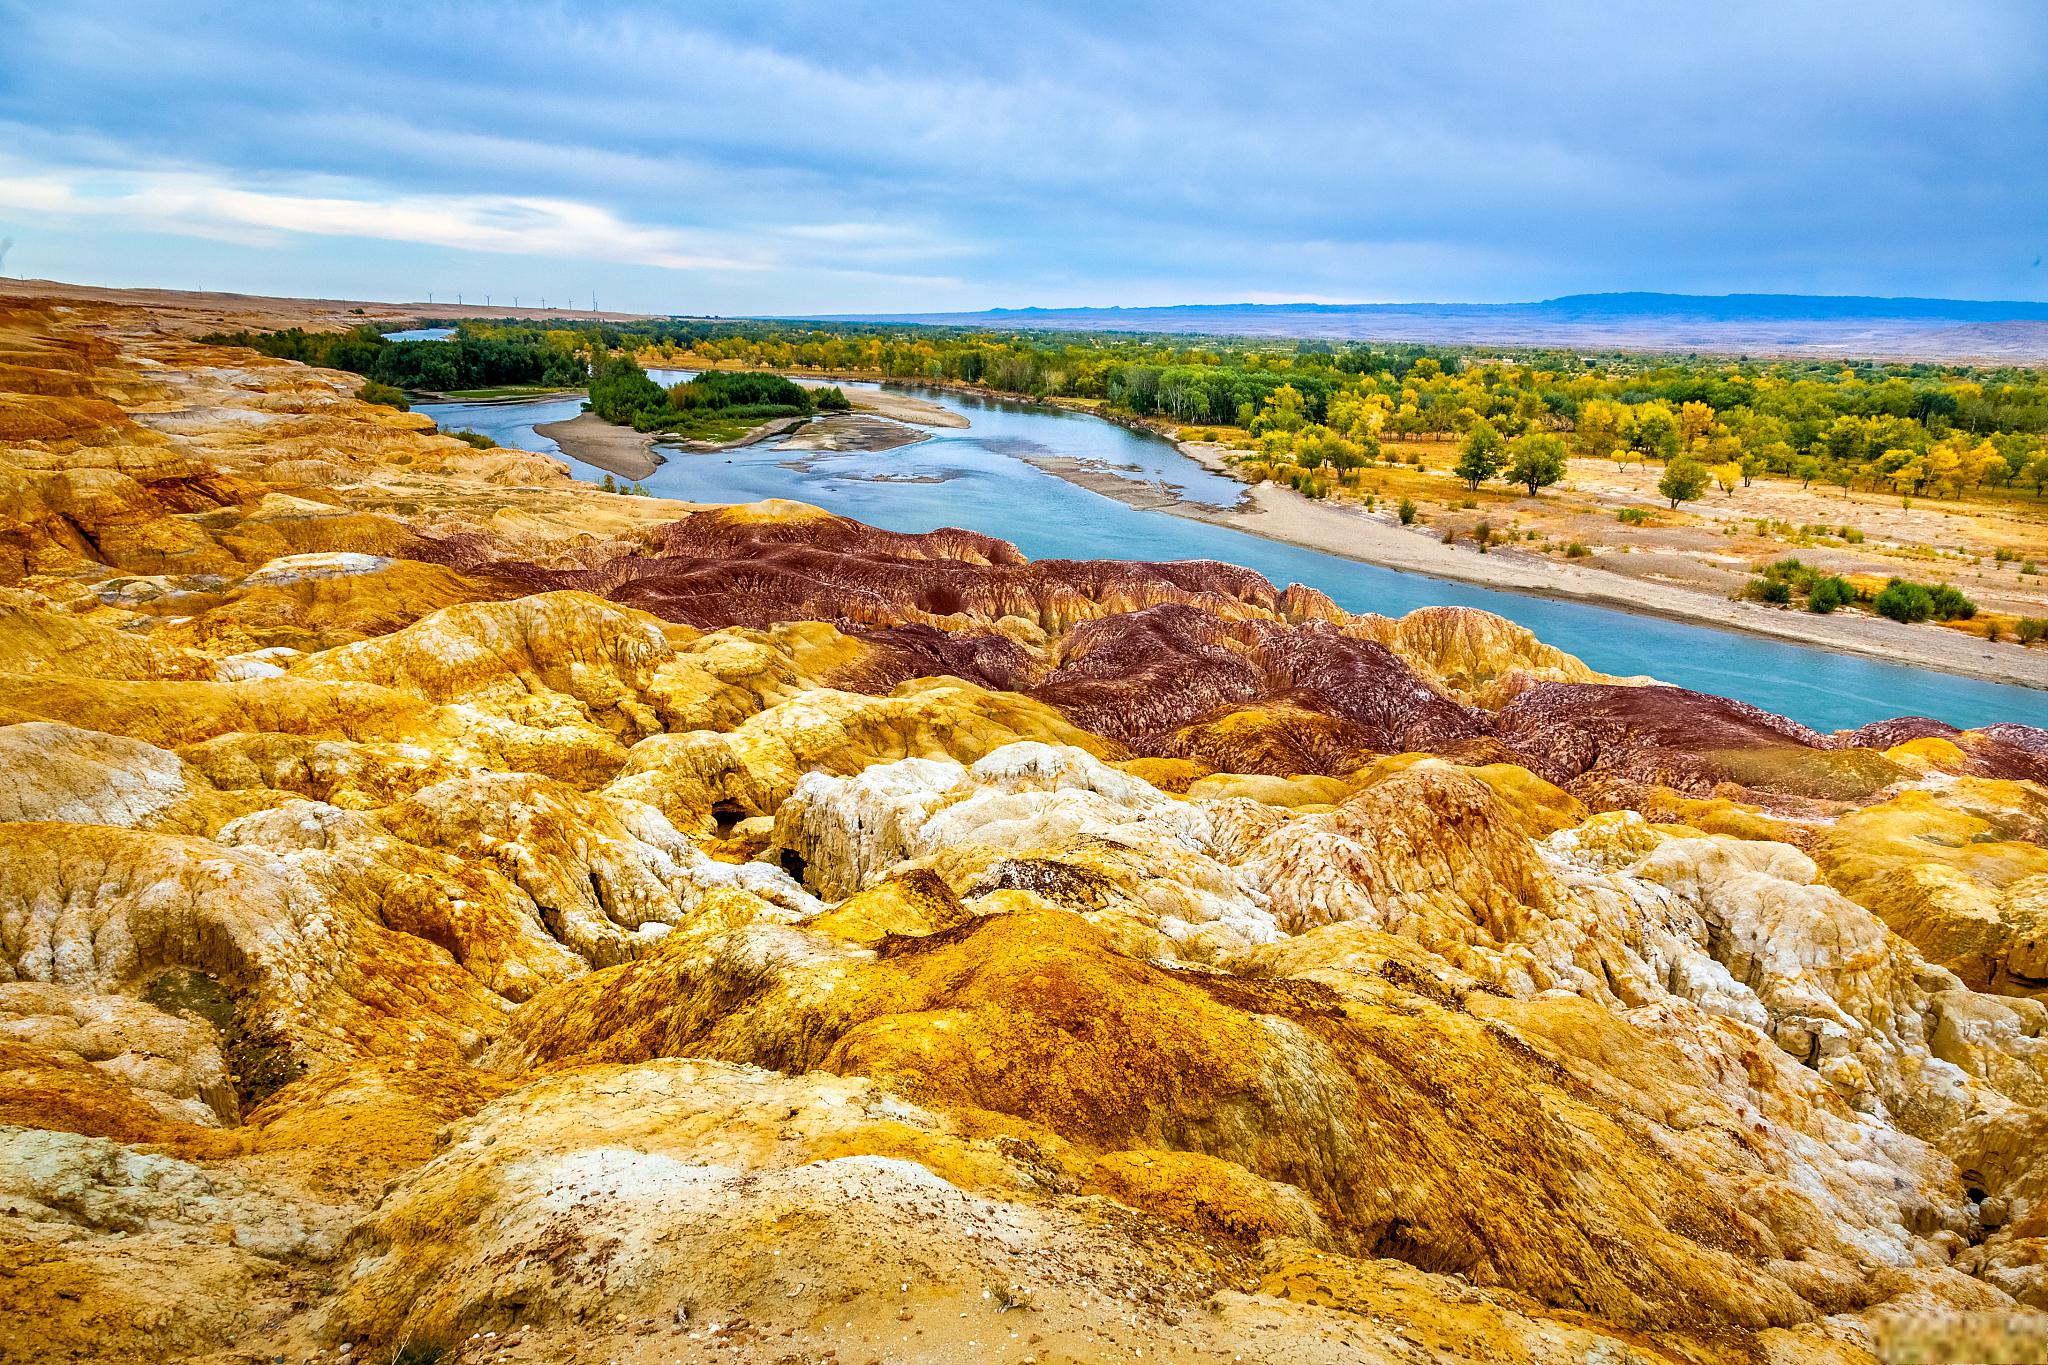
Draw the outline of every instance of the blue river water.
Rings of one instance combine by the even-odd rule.
[[[1010,540],[1032,558],[1211,559],[1243,565],[1282,585],[1295,581],[1322,590],[1347,610],[1396,616],[1425,605],[1467,605],[1509,617],[1599,670],[1618,675],[1644,674],[1697,690],[1738,698],[1826,731],[1902,715],[1928,715],[1965,728],[2006,720],[2048,726],[2048,692],[1858,657],[1726,630],[1462,584],[1378,567],[1119,502],[1035,468],[1022,455],[1064,455],[1102,462],[1139,481],[1168,484],[1186,500],[1228,505],[1239,495],[1236,482],[1202,468],[1165,441],[1085,414],[941,391],[915,391],[971,421],[967,429],[933,428],[932,439],[880,453],[779,450],[774,443],[709,455],[666,450],[667,462],[644,483],[654,494],[714,504],[789,497],[888,529],[908,532],[959,526]],[[533,426],[577,415],[579,399],[505,404],[422,404],[417,407],[447,429],[474,429],[508,446],[562,456],[580,477],[597,480],[603,472],[569,458]],[[655,372],[664,383],[687,377],[687,371]]]

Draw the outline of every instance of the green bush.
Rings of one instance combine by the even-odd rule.
[[[1932,618],[1935,610],[1932,594],[1924,586],[1894,577],[1874,600],[1873,608],[1880,614],[1894,620],[1906,623],[1924,622]]]
[[[2022,645],[2032,645],[2048,634],[2048,619],[2038,618],[2020,618],[2016,628],[2016,636]]]
[[[1617,518],[1621,523],[1638,526],[1647,524],[1649,517],[1649,513],[1646,509],[1630,507],[1621,509],[1617,514]]]
[[[1952,585],[1942,584],[1934,587],[1929,591],[1935,618],[1939,620],[1971,619],[1976,615],[1977,607],[1963,593]]]
[[[445,432],[450,436],[465,443],[473,448],[482,450],[498,448],[499,443],[487,435],[471,430],[464,429]]]
[[[1407,497],[1403,497],[1398,506],[1398,517],[1401,525],[1411,525],[1416,521],[1418,510],[1413,500]]]
[[[1807,604],[1809,611],[1821,614],[1828,614],[1843,606],[1853,603],[1857,597],[1856,589],[1844,578],[1832,575],[1817,578],[1809,590]]]
[[[1777,605],[1789,604],[1793,595],[1791,584],[1782,578],[1760,576],[1751,579],[1744,587],[1741,596],[1746,599]]]
[[[1565,553],[1568,558],[1583,558],[1592,556],[1591,548],[1581,542],[1573,541],[1566,548]]]
[[[370,379],[364,383],[358,391],[358,397],[366,402],[394,408],[400,411],[410,411],[409,405],[403,393],[395,387]]]

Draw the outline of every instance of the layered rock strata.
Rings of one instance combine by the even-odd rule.
[[[1915,718],[1828,736],[1734,702],[1598,674],[1496,617],[1444,608],[1386,621],[1221,564],[1034,563],[976,533],[889,534],[791,503],[720,509],[592,492],[538,456],[476,450],[354,397],[353,379],[185,341],[136,309],[48,299],[0,311],[0,1358],[506,1360],[1863,1361],[1930,1333],[2025,1339],[2048,1299],[2048,734],[2016,724],[1965,733]]]

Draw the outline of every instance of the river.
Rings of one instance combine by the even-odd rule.
[[[1279,585],[1295,581],[1322,590],[1347,610],[1397,616],[1427,605],[1466,605],[1506,616],[1602,671],[1619,675],[1647,674],[1682,686],[1744,700],[1827,732],[1900,715],[1928,715],[1965,727],[2010,720],[2048,727],[2048,693],[1655,617],[1467,585],[1377,567],[1152,510],[1136,509],[1036,468],[1023,455],[1063,455],[1101,462],[1146,483],[1166,482],[1186,500],[1229,506],[1241,486],[1183,456],[1169,441],[1096,418],[1055,408],[920,388],[907,390],[969,418],[968,429],[934,429],[930,440],[884,452],[783,451],[770,444],[715,454],[667,453],[667,462],[645,483],[650,492],[689,501],[719,503],[789,497],[887,529],[915,532],[956,525],[1007,539],[1033,558],[1214,559],[1249,567]],[[561,456],[585,479],[600,480],[603,472],[569,458],[532,428],[580,412],[580,399],[533,402],[419,404],[442,428],[477,430],[504,445]],[[685,371],[651,371],[662,383],[688,377]]]

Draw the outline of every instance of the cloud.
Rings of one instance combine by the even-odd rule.
[[[17,217],[69,223],[98,219],[165,232],[267,247],[289,234],[381,240],[479,252],[652,267],[672,271],[771,272],[803,267],[858,272],[893,256],[931,257],[949,250],[888,225],[853,222],[786,225],[777,236],[698,232],[631,222],[600,206],[563,199],[528,195],[380,193],[373,187],[252,188],[201,170],[119,171],[27,167],[0,159],[0,201]],[[792,245],[814,258],[822,247],[831,260],[800,259],[789,252]]]
[[[2030,4],[1959,0],[1935,10],[1884,0],[1855,5],[1728,0],[1710,11],[1595,0],[1563,8],[1466,3],[1359,10],[1311,4],[1096,3],[835,5],[498,3],[213,5],[177,24],[141,2],[73,0],[14,10],[0,62],[0,142],[15,158],[0,210],[132,227],[125,263],[181,260],[178,240],[233,240],[282,260],[312,240],[391,243],[395,251],[347,251],[368,291],[405,251],[474,253],[645,271],[646,307],[723,280],[722,305],[840,311],[962,305],[1277,298],[1505,300],[1600,288],[2038,294],[2048,180],[2028,172],[2048,149],[2048,10]]]

